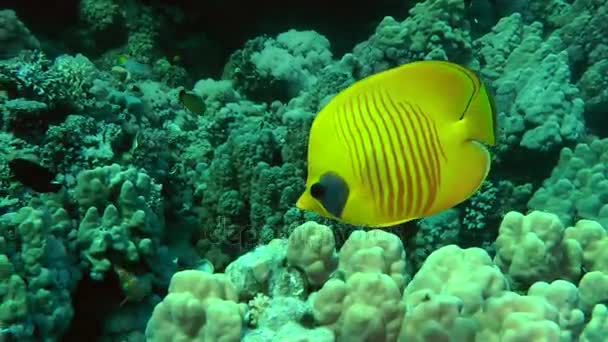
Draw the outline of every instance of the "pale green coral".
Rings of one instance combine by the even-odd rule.
[[[22,208],[17,212],[0,217],[0,223],[3,227],[0,239],[0,297],[2,301],[0,308],[0,329],[6,329],[17,338],[27,340],[33,337],[34,331],[38,331],[44,335],[43,341],[53,341],[60,337],[67,329],[74,313],[72,308],[70,294],[80,277],[77,262],[73,257],[74,247],[72,243],[72,223],[64,209],[56,207],[50,202],[33,200],[30,205]]]
[[[22,323],[26,318],[28,314],[27,305],[27,290],[26,285],[22,278],[16,274],[13,265],[5,254],[0,254],[0,296],[1,300],[0,309],[0,328],[5,329],[10,325]]]
[[[160,186],[155,184],[149,176],[134,169],[123,170],[118,164],[86,171],[80,173],[74,195],[84,216],[78,229],[78,242],[82,249],[84,259],[91,263],[91,276],[95,279],[103,278],[105,272],[115,265],[129,269],[131,265],[144,265],[149,269],[155,269],[162,266],[155,264],[155,256],[159,247],[159,241],[163,231],[163,225],[160,197]]]
[[[605,161],[608,149],[608,139],[596,139],[589,143],[582,143],[573,148],[564,148],[561,152],[559,161],[549,178],[544,181],[542,186],[536,191],[528,203],[530,209],[550,211],[558,215],[564,224],[571,224],[580,218],[598,220],[603,226],[608,226],[608,207],[605,203],[608,199],[608,172],[606,168]]]

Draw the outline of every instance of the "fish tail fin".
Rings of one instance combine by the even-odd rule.
[[[452,76],[444,81],[449,81],[454,90],[448,98],[449,108],[463,108],[459,111],[445,111],[445,118],[455,114],[452,118],[457,120],[452,142],[457,143],[449,148],[455,148],[450,152],[458,155],[457,162],[450,165],[452,171],[447,181],[450,194],[446,196],[447,202],[442,206],[438,205],[436,209],[447,209],[451,205],[469,197],[479,190],[490,170],[492,159],[487,145],[496,145],[497,118],[495,105],[491,94],[487,87],[473,71],[460,65],[448,62],[438,62],[446,69],[445,73]]]
[[[471,162],[471,166],[475,168],[469,171],[474,174],[475,170],[483,170],[483,172],[478,174],[479,178],[474,180],[477,185],[472,193],[476,192],[481,186],[489,172],[492,159],[490,155],[490,151],[483,145],[488,145],[492,146],[496,144],[497,120],[496,110],[493,98],[486,86],[479,78],[475,79],[479,81],[477,89],[470,98],[470,102],[462,116],[461,122],[464,124],[464,140],[469,142],[465,159]],[[473,75],[473,71],[468,71]]]
[[[447,75],[441,80],[453,88],[448,90],[448,94],[455,94],[451,96],[452,101],[448,101],[448,103],[458,109],[458,102],[464,100],[464,110],[460,114],[459,121],[462,121],[466,127],[465,130],[466,140],[472,140],[480,142],[487,145],[493,145],[496,143],[497,121],[497,116],[495,104],[492,95],[487,87],[477,74],[473,71],[461,65],[447,61],[435,61],[443,70],[439,72]],[[449,111],[444,112],[449,116]]]
[[[478,89],[472,97],[466,111],[463,114],[462,120],[464,121],[467,128],[467,134],[470,140],[474,140],[489,145],[495,145],[497,132],[497,116],[495,104],[492,96],[486,86],[480,80]]]

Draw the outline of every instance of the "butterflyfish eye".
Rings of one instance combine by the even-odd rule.
[[[322,184],[318,183],[316,183],[312,185],[310,189],[311,196],[317,199],[321,199],[325,193],[325,188]]]

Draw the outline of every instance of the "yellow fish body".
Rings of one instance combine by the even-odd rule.
[[[306,189],[297,202],[297,207],[351,224],[378,227],[390,226],[437,213],[464,201],[477,191],[489,172],[491,156],[484,144],[494,145],[496,133],[496,113],[491,95],[480,79],[471,71],[457,64],[444,61],[419,61],[393,68],[360,80],[338,94],[318,113],[311,127],[308,148],[308,170]]]

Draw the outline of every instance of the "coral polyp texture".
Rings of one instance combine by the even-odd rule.
[[[284,3],[115,0],[82,0],[50,4],[32,0],[8,1],[0,5],[0,341],[164,341],[477,342],[599,342],[608,340],[608,84],[608,2],[603,0],[410,0],[328,4],[318,0]],[[304,191],[314,192],[307,182],[318,150],[308,149],[315,118],[342,91],[388,69],[421,60],[450,61],[473,71],[486,86],[491,98],[496,134],[489,173],[470,197],[442,212],[381,229],[373,224],[354,226],[295,205]],[[437,99],[452,99],[459,90],[451,83],[444,89],[429,89]],[[331,179],[333,190],[358,191],[340,177]],[[414,206],[425,194],[412,194],[403,201],[404,207]],[[354,151],[373,151],[372,136]],[[470,166],[475,162],[463,157],[454,163]],[[410,140],[419,136],[413,129],[404,131]],[[324,193],[314,198],[325,208]]]

